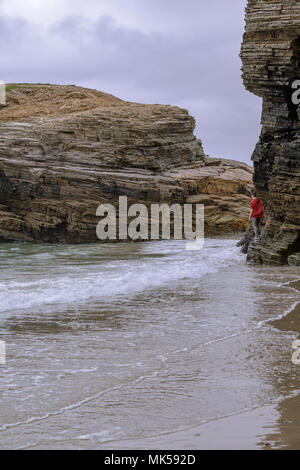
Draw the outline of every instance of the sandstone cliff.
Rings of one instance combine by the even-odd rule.
[[[205,203],[206,234],[223,234],[241,230],[246,227],[252,171],[248,165],[228,160],[207,158],[204,154],[201,143],[193,134],[195,122],[186,110],[174,106],[138,104],[124,101],[102,92],[73,86],[45,85],[12,85],[7,88],[7,105],[0,110],[0,240],[15,240],[55,242],[87,242],[96,241],[96,225],[99,219],[95,214],[98,205],[105,202],[117,203],[118,195],[128,195],[129,203],[141,202],[147,205],[156,202]]]
[[[299,179],[300,169],[300,109],[292,101],[292,84],[296,78],[300,81],[300,2],[296,0],[249,0],[246,12],[246,26],[241,53],[243,64],[243,77],[246,88],[263,99],[262,120],[262,132],[252,158],[254,162],[254,182],[259,196],[265,201],[266,207],[264,234],[260,244],[250,243],[247,259],[253,263],[283,264],[289,261],[295,263],[297,257],[300,263],[300,183]]]

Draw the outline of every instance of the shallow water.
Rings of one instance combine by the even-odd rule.
[[[16,244],[0,244],[0,339],[7,342],[7,364],[0,367],[0,449],[17,448],[40,449],[52,448],[67,449],[119,448],[123,440],[129,440],[134,448],[143,448],[148,438],[162,439],[166,436],[273,404],[297,395],[300,390],[299,376],[300,367],[291,363],[292,341],[298,337],[295,332],[278,328],[270,321],[286,316],[299,301],[299,292],[288,283],[299,278],[298,268],[248,267],[234,240],[208,239],[202,251],[186,251],[182,241],[71,246]],[[183,443],[188,448],[201,447],[201,435],[197,442]],[[216,436],[215,449],[222,444]],[[262,439],[257,434],[257,447]]]

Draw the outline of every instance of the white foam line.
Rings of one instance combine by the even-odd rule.
[[[255,327],[237,332],[230,335],[226,336],[203,343],[199,343],[188,346],[181,348],[165,353],[165,355],[175,354],[177,353],[189,351],[196,348],[203,346],[207,346],[231,339],[235,337],[241,336],[260,328],[264,325],[272,321],[280,320],[285,317],[294,310],[296,306],[300,303],[300,301],[296,301],[293,305],[282,314],[277,317],[275,317],[260,321]]]
[[[182,348],[179,348],[175,350],[165,353],[165,355],[167,355],[179,353],[189,351],[200,347],[207,346],[233,338],[239,336],[249,333],[253,330],[250,329],[246,329],[248,330],[242,330],[227,336],[226,336],[212,340],[205,343],[196,343],[189,346],[186,346]]]
[[[230,414],[222,415],[217,416],[213,418],[199,421],[198,423],[191,426],[177,428],[176,430],[162,432],[162,433],[150,435],[136,440],[145,440],[160,437],[171,435],[193,429],[205,424],[216,421],[224,419],[247,412],[252,411],[261,407],[262,406],[258,406],[251,408],[246,408]],[[117,441],[118,442],[125,442],[132,439],[110,439],[112,440],[102,441],[101,444],[105,444]],[[39,444],[29,444],[18,448],[19,450],[34,447]],[[80,437],[73,437],[75,438],[70,438],[70,440],[81,440]],[[59,443],[58,439],[52,437],[48,440],[53,440]],[[267,405],[261,405],[264,406],[269,406]]]
[[[248,330],[244,330],[221,338],[215,339],[217,340],[212,340],[208,342],[203,344],[203,346],[207,346],[213,344],[229,339],[242,335],[246,334],[252,331],[251,329],[246,329]]]
[[[198,423],[191,426],[188,426],[175,429],[177,430],[167,431],[162,433],[150,435],[139,439],[135,439],[137,441],[141,440],[145,440],[171,435],[178,434],[176,433],[187,431],[198,428],[198,427],[206,424],[235,416],[238,416],[248,412],[254,411],[264,407],[270,406],[274,406],[280,403],[281,401],[289,399],[299,395],[300,394],[300,390],[295,390],[288,395],[284,397],[282,396],[275,399],[273,401],[252,407],[245,408],[243,409],[229,414],[219,415],[213,418],[208,419],[199,421]],[[115,438],[117,439],[106,440],[108,441],[102,441],[101,444],[105,444],[115,442],[123,442],[132,441],[133,439],[121,439]],[[36,447],[40,445],[39,443],[32,443],[16,448],[19,450]],[[53,437],[47,440],[50,441],[60,442],[57,438]],[[70,438],[68,440],[82,440],[78,437]]]
[[[300,278],[296,278],[298,279],[294,279],[287,281],[284,282],[279,284],[279,287],[282,287],[290,284],[295,282],[299,282],[300,280]],[[296,288],[290,287],[293,289],[294,289]],[[297,290],[298,292],[298,289],[296,289]]]
[[[219,415],[213,418],[199,421],[198,423],[191,426],[184,427],[174,430],[148,436],[137,440],[145,440],[164,436],[173,435],[177,433],[187,431],[198,428],[200,426],[213,422],[218,421],[235,416],[238,416],[248,412],[254,411],[264,407],[271,406],[275,406],[283,400],[289,399],[299,395],[300,394],[300,390],[295,390],[285,397],[279,397],[270,402],[243,409],[232,413],[223,415]],[[128,439],[112,439],[114,440],[105,441],[100,444],[105,444],[117,441],[118,442],[125,442],[130,440]],[[72,441],[77,438],[73,438]]]
[[[298,279],[297,279],[289,281],[279,284],[279,287],[287,287],[287,288],[292,290],[298,293],[299,293],[299,289],[289,285],[290,284],[296,282],[300,282],[300,278]]]
[[[118,390],[129,385],[133,383],[138,383],[144,379],[156,377],[160,371],[156,371],[150,375],[145,375],[140,377],[136,379],[114,387],[108,389],[86,398],[80,401],[66,406],[56,411],[50,412],[42,416],[32,417],[25,421],[20,421],[15,423],[5,424],[0,427],[0,432],[3,432],[9,429],[23,425],[27,425],[35,422],[42,421],[51,417],[63,414],[66,411],[76,409],[92,401],[93,401],[106,394],[113,391]]]
[[[274,321],[278,321],[284,318],[290,314],[296,307],[300,302],[300,301],[296,301],[295,303],[280,315],[279,315],[276,317],[270,318],[259,322],[257,327],[255,328],[259,328],[264,325],[270,322]]]
[[[129,385],[133,383],[138,383],[144,379],[156,377],[161,371],[155,371],[153,374],[149,375],[142,376],[132,381],[111,388],[98,393],[90,397],[88,397],[76,403],[67,406],[59,410],[40,416],[30,418],[27,420],[9,424],[5,424],[0,427],[0,432],[3,432],[11,428],[20,426],[30,424],[34,422],[42,421],[51,417],[56,416],[62,414],[66,411],[72,410],[77,408],[99,398],[100,397],[108,393],[113,391],[118,390]],[[200,346],[205,346],[229,339],[233,337],[245,334],[252,330],[245,330],[247,331],[237,333],[205,343],[202,343]],[[166,358],[162,355],[158,355],[162,362],[165,366],[165,368],[168,366]],[[199,346],[198,344],[181,349],[184,351],[193,349]],[[182,350],[178,349],[167,353],[164,354],[167,356],[181,351]]]
[[[270,402],[255,406],[255,407],[246,408],[230,414],[220,415],[210,419],[202,420],[192,426],[189,426],[175,430],[148,436],[140,439],[142,440],[176,434],[176,433],[195,429],[200,426],[212,422],[240,415],[244,413],[254,411],[263,407],[275,405],[286,399],[292,398],[300,394],[300,390],[295,390],[288,395],[279,397]],[[40,421],[63,413],[71,409],[75,409],[112,391],[120,389],[130,384],[135,382],[137,383],[147,378],[152,378],[158,375],[159,371],[155,371],[153,374],[146,376],[142,376],[135,380],[106,390],[75,404],[67,406],[56,412],[50,413],[41,417],[32,418],[24,422],[20,422],[2,426],[0,432],[16,426],[29,424],[33,422]],[[252,330],[248,330],[243,333],[238,333],[206,343],[204,344],[212,344],[216,342],[246,333]],[[39,446],[38,442],[18,447],[20,450]],[[129,439],[111,439],[113,440],[102,441],[101,444],[115,442],[125,442]],[[166,365],[166,359],[160,355],[162,362]],[[180,350],[172,351],[165,354],[168,355],[174,353]],[[53,438],[49,438],[49,441],[54,440],[58,442],[60,440]],[[292,306],[286,314],[290,313],[294,307]],[[70,440],[78,440],[78,438],[70,438]],[[266,322],[271,321],[271,319],[264,321]],[[300,302],[296,302],[297,305]]]

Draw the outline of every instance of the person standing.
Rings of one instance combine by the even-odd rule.
[[[264,212],[264,204],[262,200],[258,198],[255,191],[252,191],[251,196],[252,199],[250,205],[250,210],[249,221],[251,221],[254,229],[255,237],[254,241],[256,242],[260,240],[260,230],[261,220],[263,216]]]

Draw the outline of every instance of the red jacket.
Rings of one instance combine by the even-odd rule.
[[[264,204],[263,201],[258,198],[256,198],[252,200],[250,206],[252,210],[253,208],[252,217],[255,218],[259,218],[263,217],[263,212],[264,214],[263,208]]]

